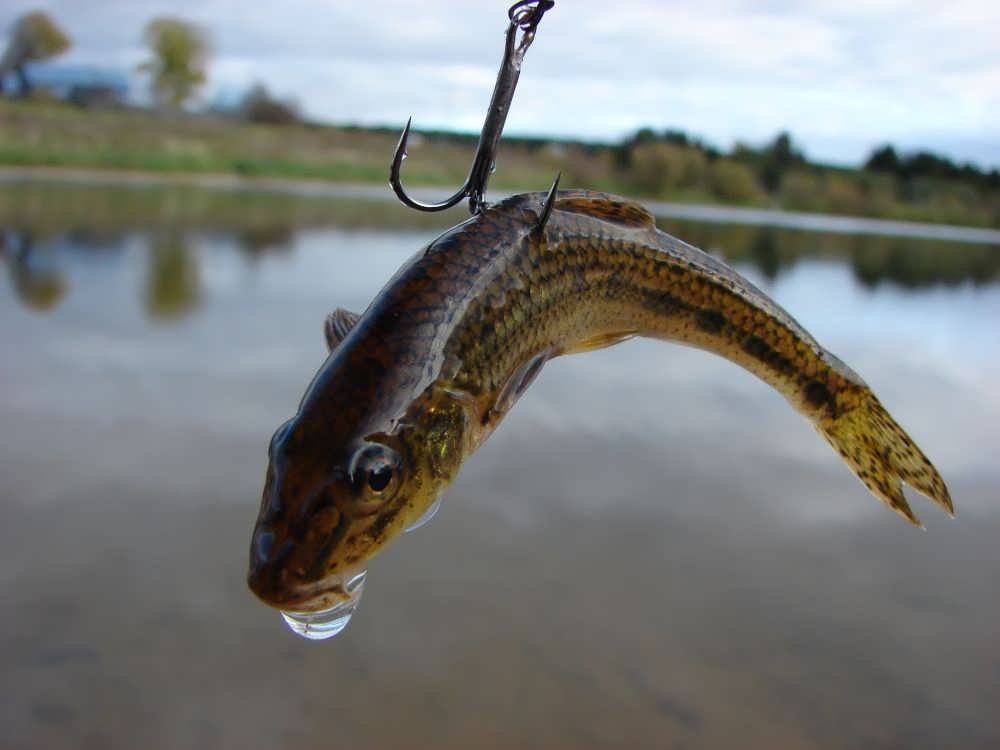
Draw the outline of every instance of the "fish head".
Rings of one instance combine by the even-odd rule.
[[[417,522],[434,503],[458,469],[465,455],[468,406],[462,399],[429,389],[400,412],[398,403],[389,408],[370,394],[384,392],[385,388],[372,388],[370,381],[362,394],[349,386],[349,380],[322,382],[324,393],[308,392],[298,414],[279,428],[271,439],[268,467],[260,510],[251,543],[248,583],[252,591],[266,603],[279,609],[306,612],[326,610],[349,597],[349,583],[367,566],[368,560],[393,538]],[[356,399],[369,394],[369,402],[360,408]],[[349,405],[337,406],[347,396],[355,400]]]

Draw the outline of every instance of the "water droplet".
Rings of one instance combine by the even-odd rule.
[[[315,640],[324,640],[334,637],[346,628],[360,601],[363,591],[366,571],[362,571],[352,577],[344,586],[348,598],[325,610],[310,612],[281,611],[281,616],[292,631],[306,639]]]
[[[440,495],[418,519],[404,530],[404,534],[415,530],[421,527],[430,521],[437,514],[442,502],[442,498]]]

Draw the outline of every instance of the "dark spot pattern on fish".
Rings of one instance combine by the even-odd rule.
[[[804,390],[805,400],[812,406],[818,408],[828,405],[831,402],[832,396],[829,390],[825,384],[816,380],[812,380],[806,386]]]
[[[727,320],[725,316],[717,310],[709,309],[696,311],[696,321],[699,328],[705,332],[715,334],[720,332],[726,324]]]
[[[437,498],[467,458],[493,431],[548,357],[608,346],[635,335],[691,345],[729,359],[771,385],[808,418],[870,490],[897,513],[916,523],[900,488],[905,481],[950,512],[952,503],[940,475],[857,375],[817,343],[802,326],[766,294],[721,261],[658,230],[647,209],[626,199],[578,190],[558,192],[544,229],[536,225],[547,194],[523,194],[501,201],[443,234],[401,267],[327,359],[304,396],[297,417],[275,437],[258,526],[275,536],[250,557],[252,566],[267,558],[268,571],[251,571],[251,586],[268,602],[302,600],[292,592],[278,590],[288,571],[326,576],[363,563]],[[342,473],[360,444],[386,441],[404,458],[405,473],[398,496],[382,504],[355,506],[358,491]]]

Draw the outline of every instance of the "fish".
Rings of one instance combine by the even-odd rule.
[[[953,516],[954,506],[942,477],[857,373],[824,348],[775,301],[722,261],[659,230],[650,211],[628,199],[589,190],[553,190],[548,193],[524,193],[489,206],[468,220],[444,232],[401,267],[361,315],[338,309],[325,322],[330,353],[305,392],[295,416],[275,431],[250,554],[248,585],[263,602],[279,609],[308,613],[327,609],[348,597],[347,585],[380,549],[423,516],[454,479],[466,459],[484,443],[547,363],[555,357],[604,348],[637,336],[690,345],[729,359],[773,387],[812,424],[876,498],[912,524],[920,524],[901,491],[905,482]]]

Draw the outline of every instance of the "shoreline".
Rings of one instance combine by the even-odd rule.
[[[357,198],[395,203],[396,198],[387,185],[292,178],[254,177],[223,173],[165,173],[144,171],[65,167],[32,167],[0,166],[0,183],[33,182],[52,182],[61,184],[146,187],[169,186],[194,187],[213,190],[275,192],[314,198]],[[944,240],[962,243],[1000,245],[1000,229],[852,216],[709,204],[640,200],[659,219],[675,219],[829,232],[839,234],[872,235]],[[451,193],[451,189],[418,185],[415,189],[429,200],[440,200]],[[505,197],[522,191],[502,191],[495,191],[495,197]]]

